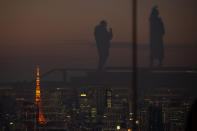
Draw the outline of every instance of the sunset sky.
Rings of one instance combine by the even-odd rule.
[[[101,20],[105,20],[108,22],[108,26],[113,28],[113,36],[112,44],[118,41],[120,45],[126,42],[131,42],[132,30],[131,26],[132,24],[132,0],[30,0],[1,0],[0,5],[0,75],[0,79],[3,81],[21,79],[19,80],[31,79],[33,69],[36,64],[39,64],[43,73],[54,68],[96,68],[98,61],[98,53],[95,44],[93,32],[95,27]],[[196,58],[197,54],[196,48],[197,40],[197,19],[196,14],[197,10],[196,6],[197,2],[196,0],[138,0],[138,44],[143,44],[149,47],[149,19],[152,8],[156,5],[158,5],[161,17],[163,21],[166,33],[164,37],[165,57],[164,62],[164,66],[197,66]],[[110,48],[110,55],[106,65],[111,67],[132,66],[132,61],[131,48],[119,45],[115,48]],[[139,66],[149,66],[150,55],[149,48],[139,50],[139,56],[138,60]],[[168,48],[168,45],[175,45],[176,48]],[[92,46],[88,43],[93,43]],[[183,48],[178,48],[180,46]]]
[[[108,21],[109,27],[113,28],[114,35],[113,42],[131,42],[131,25],[132,21],[131,16],[131,0],[35,0],[31,1],[23,0],[1,0],[0,7],[0,30],[1,28],[0,37],[0,44],[5,43],[13,44],[20,43],[28,44],[40,41],[63,41],[65,40],[94,41],[93,32],[94,28],[99,22],[99,21],[104,19]],[[153,5],[159,5],[160,14],[164,22],[166,33],[164,40],[166,44],[193,44],[197,42],[197,26],[196,7],[197,3],[196,0],[191,0],[187,1],[183,0],[138,0],[138,43],[149,43],[149,18]]]

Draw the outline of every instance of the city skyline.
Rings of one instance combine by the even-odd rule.
[[[63,0],[36,0],[32,1],[20,0],[0,2],[0,75],[0,130],[3,131],[39,131],[43,131],[47,130],[54,131],[140,131],[187,131],[186,127],[190,128],[196,108],[193,104],[196,100],[197,84],[197,63],[196,59],[197,53],[197,33],[196,0],[185,1],[181,0]]]

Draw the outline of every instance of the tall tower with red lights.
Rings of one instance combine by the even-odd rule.
[[[46,121],[43,115],[41,107],[41,98],[40,94],[41,96],[40,87],[40,77],[39,66],[37,66],[36,81],[36,93],[35,91],[36,94],[35,99],[35,103],[38,109],[37,115],[38,114],[37,116],[39,117],[37,119],[40,124],[42,124],[46,123]]]

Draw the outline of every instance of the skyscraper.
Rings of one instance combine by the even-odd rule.
[[[149,131],[164,131],[163,127],[162,116],[162,107],[159,105],[151,105],[149,108],[149,114],[150,112],[149,117],[150,115],[149,122]]]

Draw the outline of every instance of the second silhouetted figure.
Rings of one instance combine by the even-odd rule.
[[[154,59],[158,59],[159,60],[159,64],[161,67],[164,58],[164,54],[163,39],[164,33],[165,35],[164,27],[161,17],[159,17],[159,13],[158,8],[156,5],[152,10],[152,12],[150,18],[150,51],[151,55],[150,56],[151,62],[151,66],[153,65]]]
[[[103,20],[104,21],[99,22],[101,23],[95,27],[94,34],[98,50],[99,57],[98,70],[102,70],[106,62],[109,55],[110,41],[112,38],[112,30],[110,27],[110,31],[107,31],[107,22]]]

